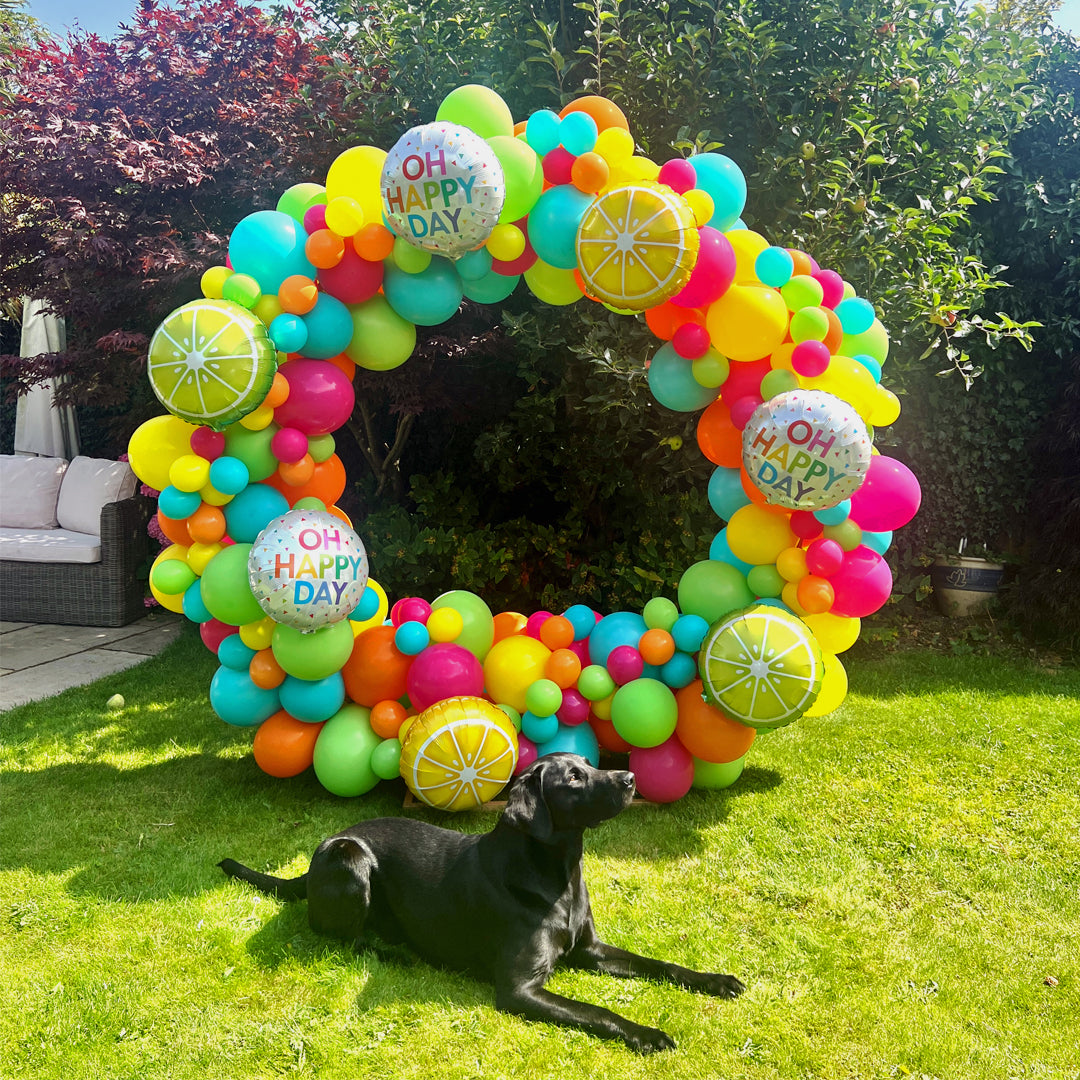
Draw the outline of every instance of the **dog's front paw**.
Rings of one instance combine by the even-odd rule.
[[[664,1032],[658,1029],[634,1025],[633,1029],[625,1033],[623,1037],[626,1044],[631,1050],[641,1054],[648,1054],[675,1049],[674,1040]]]
[[[708,980],[706,991],[715,996],[730,999],[737,997],[746,991],[746,985],[734,975],[712,973],[707,976]]]

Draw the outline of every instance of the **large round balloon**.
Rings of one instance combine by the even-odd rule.
[[[358,535],[339,518],[326,511],[295,509],[271,521],[255,540],[248,558],[249,585],[263,611],[277,622],[302,630],[313,630],[345,619],[359,603],[367,584],[369,571],[366,551]]]
[[[755,409],[744,429],[742,439],[743,466],[753,482],[770,503],[791,509],[814,510],[833,506],[849,498],[865,478],[871,459],[871,441],[865,425],[851,404],[821,390],[792,390],[769,399]]]
[[[221,430],[257,408],[270,389],[277,367],[277,355],[264,324],[247,309],[230,301],[202,299],[191,302],[173,311],[155,331],[148,349],[148,374],[153,392],[170,413],[184,420]]]
[[[764,605],[755,605],[728,616],[711,627],[702,644],[699,656],[699,668],[705,699],[728,716],[758,729],[771,729],[791,723],[805,712],[817,699],[823,675],[822,653],[814,636],[802,621],[780,609]]]
[[[611,190],[598,197],[581,220],[576,241],[580,271],[590,293],[618,308],[632,310],[643,310],[661,303],[681,290],[689,281],[697,257],[700,240],[693,214],[685,199],[659,184],[641,183]]]
[[[454,256],[482,246],[499,219],[505,196],[504,175],[499,159],[487,142],[468,129],[454,123],[438,122],[414,127],[398,140],[384,162],[381,179],[384,215],[392,230],[415,246],[433,253]]]

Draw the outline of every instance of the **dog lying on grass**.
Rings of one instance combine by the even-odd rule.
[[[494,984],[497,1008],[529,1019],[573,1026],[600,1037],[622,1039],[629,1048],[643,1054],[674,1048],[674,1041],[662,1031],[634,1023],[605,1008],[560,996],[543,989],[557,963],[615,976],[648,978],[729,999],[744,992],[743,982],[731,975],[699,972],[610,946],[598,938],[582,873],[583,831],[619,814],[632,800],[636,785],[631,772],[595,769],[577,755],[561,753],[543,757],[523,772],[511,790],[506,807],[492,831],[479,835],[463,834],[410,819],[382,818],[360,823],[320,843],[304,875],[290,880],[259,873],[226,858],[219,864],[224,872],[282,900],[307,900],[309,924],[316,932],[357,944],[368,930],[388,943],[405,943],[433,965],[462,970]]]

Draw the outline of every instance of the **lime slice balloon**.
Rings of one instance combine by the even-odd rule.
[[[797,617],[772,606],[757,605],[730,614],[710,627],[699,653],[699,666],[705,699],[729,716],[757,729],[771,729],[792,723],[814,704],[820,690],[824,667],[821,650],[809,628]]]
[[[202,299],[188,303],[172,312],[155,331],[148,351],[148,374],[154,394],[172,414],[189,422],[220,430],[256,409],[268,392],[277,369],[276,351],[261,320],[239,305],[225,300]]]

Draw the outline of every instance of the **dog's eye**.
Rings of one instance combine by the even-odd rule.
[[[571,770],[569,774],[569,781],[572,783],[580,783],[583,779],[583,774],[577,770]]]

